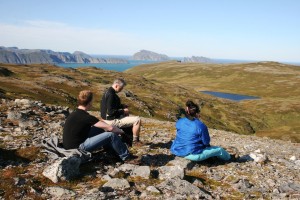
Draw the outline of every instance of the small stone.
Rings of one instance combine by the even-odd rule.
[[[21,120],[19,119],[25,118],[22,114],[22,113],[15,111],[9,111],[7,115],[7,119],[14,120]]]
[[[260,163],[262,163],[266,161],[267,161],[267,157],[266,154],[256,154],[252,153],[249,155],[255,162]]]
[[[291,161],[295,161],[296,160],[296,156],[291,156],[290,159]]]
[[[103,180],[104,180],[108,181],[112,179],[109,175],[105,175],[100,178]]]
[[[7,135],[2,139],[5,141],[13,141],[14,139],[11,135]]]
[[[270,187],[274,187],[276,185],[274,180],[270,179],[269,179],[266,181]]]
[[[152,186],[149,186],[145,189],[152,194],[160,194],[161,193],[156,187]]]
[[[258,149],[253,152],[257,153],[261,153],[261,151],[262,150]]]
[[[13,130],[16,132],[21,132],[23,130],[19,127],[18,127]]]

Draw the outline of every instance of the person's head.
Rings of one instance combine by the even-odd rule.
[[[87,107],[92,105],[93,95],[93,93],[91,91],[87,90],[83,90],[82,92],[81,90],[78,96],[77,101],[78,106],[82,106]]]
[[[115,79],[112,86],[117,93],[122,91],[122,90],[126,85],[126,83],[124,79],[120,78],[116,79]]]
[[[200,112],[199,106],[192,101],[190,100],[189,99],[186,103],[186,114],[189,116],[194,117],[198,117],[198,116]]]

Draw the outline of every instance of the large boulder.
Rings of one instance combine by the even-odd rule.
[[[72,157],[67,157],[61,158],[59,159],[49,166],[43,171],[43,175],[48,178],[55,183],[59,182],[61,180],[69,180],[79,175],[80,174],[79,169],[80,163],[81,165],[81,160],[79,157],[75,156],[70,156]]]

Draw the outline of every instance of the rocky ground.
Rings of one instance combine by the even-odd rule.
[[[63,123],[70,110],[65,107],[45,105],[41,102],[24,99],[17,99],[13,101],[2,99],[0,105],[0,199],[300,199],[300,152],[299,143],[294,143],[253,136],[240,135],[219,130],[210,129],[212,145],[217,145],[229,149],[233,146],[237,148],[240,156],[237,160],[230,162],[225,162],[215,159],[211,159],[201,162],[193,162],[171,155],[169,150],[175,135],[175,123],[143,118],[143,127],[141,133],[142,146],[130,148],[131,152],[139,157],[139,164],[124,164],[118,161],[115,156],[101,150],[93,154],[93,160],[83,164],[75,157],[66,157],[54,159],[52,155],[45,153],[41,144],[44,139],[55,135],[61,140]]]

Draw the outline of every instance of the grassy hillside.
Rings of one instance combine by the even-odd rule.
[[[241,64],[206,64],[192,63],[166,62],[164,63],[148,64],[129,69],[126,73],[142,75],[143,77],[153,81],[155,80],[165,82],[171,84],[176,84],[188,89],[196,91],[202,91],[206,90],[250,95],[261,97],[261,100],[242,101],[244,102],[234,103],[235,105],[243,108],[245,112],[254,114],[254,118],[259,117],[259,121],[266,126],[261,126],[256,129],[256,134],[260,136],[266,136],[300,142],[300,67],[273,62],[264,62]],[[226,109],[224,112],[236,112],[235,111]],[[228,119],[232,121],[237,119]]]
[[[26,98],[38,100],[49,104],[64,105],[72,108],[76,108],[76,98],[79,91],[85,89],[90,89],[95,93],[94,110],[99,111],[99,102],[104,90],[109,87],[114,79],[118,77],[123,77],[128,83],[123,93],[119,94],[123,102],[128,104],[133,114],[165,120],[176,120],[175,116],[179,107],[182,107],[188,99],[192,99],[201,105],[202,109],[201,117],[209,127],[224,130],[228,130],[243,134],[252,134],[258,130],[266,126],[259,118],[259,115],[243,108],[244,107],[231,102],[216,99],[200,93],[195,90],[179,86],[173,83],[168,83],[157,80],[150,80],[139,75],[128,73],[124,73],[99,69],[94,67],[70,68],[65,68],[49,65],[22,65],[0,64],[0,97],[13,99],[16,98]]]

